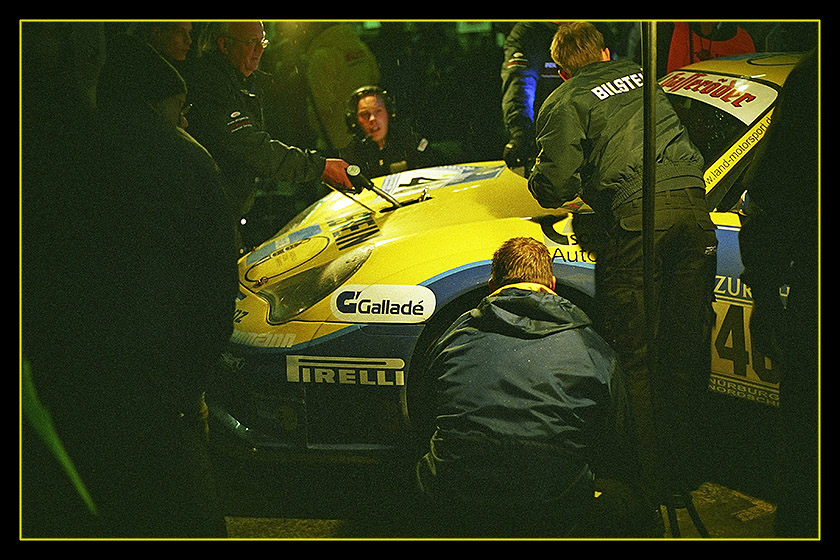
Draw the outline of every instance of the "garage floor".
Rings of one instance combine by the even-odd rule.
[[[706,530],[709,538],[757,539],[774,537],[773,526],[775,507],[772,503],[720,485],[708,482],[701,485],[696,491],[692,492],[692,500],[702,525]],[[677,527],[671,527],[668,513],[663,506],[663,515],[666,531],[664,537],[701,538],[701,534],[686,508],[676,508]]]
[[[398,496],[406,492],[407,483],[392,481],[379,491],[372,490],[370,480],[393,480],[394,471],[379,471],[377,467],[345,464],[318,467],[294,465],[226,473],[221,494],[227,498],[227,521],[229,538],[238,539],[358,539],[425,538],[425,534],[406,536],[406,514]],[[775,513],[773,474],[776,448],[772,427],[776,425],[773,412],[763,408],[752,408],[716,416],[717,420],[708,426],[715,450],[714,469],[707,480],[691,493],[693,504],[710,539],[775,539],[773,524]],[[685,508],[675,508],[677,527],[672,527],[668,513],[663,506],[663,539],[699,540],[704,538]]]
[[[772,539],[775,506],[766,501],[714,483],[703,483],[692,495],[695,508],[710,539]],[[249,517],[227,517],[229,538],[240,539],[375,539],[390,538],[385,528],[371,523],[370,518],[363,521],[356,519],[326,519],[293,517],[285,518]],[[691,518],[687,509],[676,508],[677,528],[674,532],[667,512],[663,506],[664,531],[663,538],[702,539],[701,534]]]
[[[398,488],[392,485],[384,493],[367,488],[365,481],[381,477],[385,474],[375,468],[348,465],[303,469],[287,466],[258,473],[250,470],[248,477],[237,477],[237,483],[222,492],[227,498],[228,511],[227,524],[229,537],[236,539],[360,539],[427,538],[422,534],[405,535],[405,510],[399,505]],[[718,482],[705,482],[691,493],[692,502],[707,536],[712,539],[774,539],[773,523],[776,507],[770,500]],[[698,539],[705,538],[691,517],[687,508],[675,508],[677,527],[672,527],[669,512],[662,506],[663,538]],[[266,490],[272,487],[269,481],[284,480],[283,489]]]

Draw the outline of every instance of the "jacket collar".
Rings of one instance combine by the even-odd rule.
[[[490,296],[494,296],[498,294],[503,290],[511,288],[515,288],[533,291],[538,292],[543,292],[552,294],[557,295],[556,293],[546,286],[536,283],[524,282],[520,282],[522,283],[509,284],[502,287],[493,292]]]

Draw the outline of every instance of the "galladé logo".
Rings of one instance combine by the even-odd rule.
[[[424,286],[408,285],[348,285],[333,293],[331,300],[331,310],[337,319],[348,322],[381,323],[418,323],[427,320],[435,310],[436,301],[434,292]]]

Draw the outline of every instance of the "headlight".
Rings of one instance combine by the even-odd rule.
[[[329,295],[338,287],[344,283],[362,266],[372,251],[373,246],[361,246],[331,261],[290,276],[259,291],[257,295],[269,303],[268,323],[273,324],[280,324],[292,319]]]

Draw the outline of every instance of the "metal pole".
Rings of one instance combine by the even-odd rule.
[[[648,355],[649,365],[653,366],[655,355],[653,320],[654,286],[653,282],[655,221],[656,149],[656,115],[655,111],[656,101],[656,22],[643,22],[644,84],[644,131],[642,211],[642,220],[645,322],[647,327]]]
[[[644,130],[642,213],[642,220],[644,283],[644,308],[646,329],[647,351],[646,358],[650,376],[654,423],[656,431],[663,429],[660,411],[656,410],[661,404],[657,396],[658,392],[657,384],[661,381],[656,367],[657,353],[655,322],[654,315],[657,311],[655,307],[654,264],[656,162],[656,107],[657,89],[656,72],[657,66],[656,53],[656,21],[643,22]],[[680,506],[669,496],[665,505],[670,519],[672,536],[680,537],[675,507],[685,507],[702,537],[709,536],[693,505],[690,493],[684,489],[679,489],[682,498]]]

